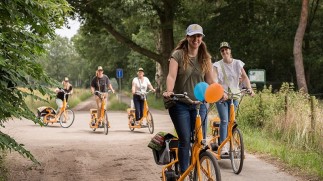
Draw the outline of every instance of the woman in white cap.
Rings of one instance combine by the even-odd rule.
[[[58,107],[57,110],[57,114],[59,111],[63,106],[64,96],[64,92],[60,90],[63,89],[65,92],[73,94],[71,93],[73,93],[73,89],[71,83],[70,85],[69,80],[67,76],[66,78],[65,76],[64,81],[62,81],[62,87],[60,87],[55,90],[56,94],[56,103]],[[66,95],[66,101],[68,101],[68,95]]]
[[[193,100],[196,100],[193,91],[196,84],[204,81],[210,84],[214,83],[214,75],[212,69],[211,57],[203,40],[204,35],[202,27],[197,24],[190,24],[187,29],[185,38],[180,41],[174,51],[173,51],[169,60],[169,71],[166,82],[167,91],[163,93],[163,96],[167,98],[176,93],[180,94],[187,92],[188,96]],[[189,165],[190,135],[195,124],[195,120],[197,113],[195,106],[185,102],[177,102],[176,104],[168,109],[171,118],[179,138],[178,153],[181,173],[185,172]],[[200,114],[202,121],[203,136],[206,137],[206,116],[207,108],[203,103],[200,107]]]
[[[218,83],[222,85],[224,89],[228,92],[233,92],[231,93],[239,92],[240,83],[242,83],[250,90],[251,96],[255,95],[251,87],[250,81],[243,67],[245,64],[240,60],[232,58],[231,48],[228,42],[221,42],[220,45],[219,50],[221,54],[222,58],[221,60],[214,63],[213,65],[215,69],[215,73]],[[226,139],[227,135],[227,128],[230,115],[230,108],[231,100],[228,100],[228,97],[226,93],[224,93],[223,99],[216,104],[220,119],[220,136],[219,145]],[[229,145],[227,143],[221,151],[221,154],[228,154],[228,149]],[[237,108],[239,96],[234,101],[235,108],[236,106]]]
[[[143,68],[139,68],[137,72],[137,77],[134,78],[132,82],[132,88],[133,100],[135,108],[136,121],[138,121],[142,118],[143,114],[144,105],[144,101],[140,95],[136,93],[141,92],[146,92],[148,88],[153,91],[155,92],[155,90],[147,77],[144,76],[144,72]]]

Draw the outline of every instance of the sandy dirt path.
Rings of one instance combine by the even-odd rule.
[[[92,180],[99,181],[103,180],[116,181],[130,180],[139,181],[156,181],[161,180],[160,177],[161,166],[155,164],[151,150],[146,146],[157,131],[173,131],[173,126],[166,111],[158,111],[152,110],[155,124],[155,130],[154,134],[150,134],[147,128],[137,129],[130,131],[127,124],[127,115],[125,111],[115,112],[109,112],[110,126],[108,135],[104,135],[102,128],[94,132],[90,129],[88,124],[90,116],[88,111],[82,111],[87,110],[94,104],[92,99],[83,103],[75,108],[75,123],[69,128],[61,128],[58,123],[46,127],[42,127],[35,125],[29,120],[16,120],[6,123],[6,128],[2,130],[4,132],[15,138],[19,143],[23,143],[28,150],[38,159],[41,165],[36,165],[27,159],[14,152],[9,154],[6,161],[9,171],[9,181],[27,180],[30,181],[61,181]],[[269,181],[293,181],[302,179],[290,175],[282,171],[273,165],[261,160],[253,155],[247,154],[243,169],[240,175],[235,175],[231,169],[231,165],[229,160],[223,160],[219,161],[221,169],[222,180],[227,181],[233,180],[238,181],[248,181],[252,180]]]

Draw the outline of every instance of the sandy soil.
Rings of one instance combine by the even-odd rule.
[[[147,128],[137,129],[130,131],[127,124],[127,115],[125,111],[115,112],[109,112],[110,127],[108,135],[104,135],[102,127],[94,132],[90,129],[88,122],[90,118],[89,109],[95,107],[94,99],[89,99],[74,109],[76,117],[73,125],[69,128],[61,128],[59,124],[53,124],[46,127],[41,127],[28,120],[19,120],[11,121],[5,125],[6,127],[3,131],[16,139],[19,143],[23,143],[27,149],[31,152],[42,165],[36,165],[27,159],[14,152],[9,154],[6,161],[9,172],[9,176],[8,180],[48,181],[65,180],[71,181],[78,180],[106,180],[117,181],[128,180],[141,181],[145,180],[150,181],[160,180],[161,172],[161,166],[155,164],[151,150],[147,146],[151,138],[159,131],[173,131],[173,126],[167,112],[152,110],[155,124],[155,134],[150,134]],[[293,181],[302,179],[292,176],[284,172],[280,169],[266,162],[259,159],[253,155],[247,154],[242,173],[236,176],[231,169],[231,164],[229,160],[221,160],[219,163],[221,168],[222,180],[235,180],[239,181],[260,180],[276,180]],[[130,103],[130,100],[122,99]]]

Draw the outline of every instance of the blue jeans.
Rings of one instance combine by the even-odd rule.
[[[181,173],[184,173],[187,168],[188,168],[190,161],[190,155],[189,157],[190,148],[191,132],[194,130],[195,126],[195,121],[197,113],[196,108],[195,110],[196,105],[189,105],[184,103],[178,102],[177,102],[175,106],[174,106],[169,109],[169,113],[173,123],[179,139],[178,152],[178,153],[180,168]],[[207,123],[206,114],[207,110],[206,105],[202,104],[201,106],[200,104],[200,114],[202,122],[203,138],[206,138],[206,131]]]
[[[220,122],[220,137],[219,144],[220,144],[226,139],[227,135],[228,124],[230,116],[230,108],[231,100],[228,100],[224,102],[217,102],[216,105],[219,115],[221,121]],[[238,104],[238,100],[235,100],[233,101],[235,109],[237,108]]]
[[[135,95],[137,94],[133,95],[133,100],[135,108],[135,112],[136,120],[137,121],[141,119],[143,115],[144,101],[145,100],[141,100],[141,96],[139,95]]]

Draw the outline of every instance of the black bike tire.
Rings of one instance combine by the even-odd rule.
[[[219,165],[216,158],[215,157],[211,152],[207,150],[208,151],[202,151],[200,154],[200,161],[201,167],[200,165],[201,169],[204,162],[204,160],[209,160],[209,162],[214,169],[213,172],[214,173],[213,175],[212,173],[213,177],[215,173],[215,176],[216,181],[221,181],[221,174]],[[198,178],[197,166],[196,164],[193,175],[193,180],[197,180]],[[203,173],[202,168],[201,171],[203,177]],[[208,180],[210,179],[205,179]],[[214,178],[213,179],[214,181]]]
[[[241,131],[237,128],[234,128],[232,132],[232,135],[231,142],[235,140],[235,135],[237,135],[239,136],[240,150],[238,151],[239,153],[233,151],[233,148],[232,150],[231,145],[234,145],[234,143],[230,144],[230,158],[233,171],[235,174],[239,174],[242,170],[244,159],[244,148],[243,139]],[[237,158],[235,155],[236,155],[238,154],[240,161],[238,164],[236,164]],[[236,154],[234,154],[235,152]]]
[[[75,118],[75,112],[74,114],[73,110],[69,109],[64,110],[67,112],[71,112],[72,114],[71,113],[72,117],[71,121],[68,125],[64,125],[66,124],[62,122],[61,116],[63,116],[63,113],[61,114],[59,120],[61,127],[65,128],[69,128],[73,123]]]
[[[148,127],[150,134],[153,134],[154,132],[154,124],[153,117],[150,111],[148,111],[146,120],[147,122]],[[149,121],[149,116],[151,118]]]
[[[105,113],[105,117],[103,118],[105,118],[103,123],[104,125],[104,134],[107,135],[108,133],[109,126],[108,128],[109,124],[108,117],[106,110]]]

